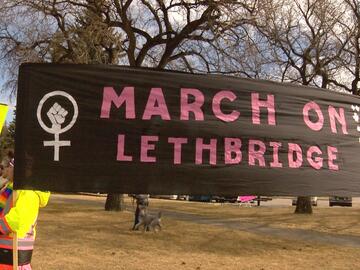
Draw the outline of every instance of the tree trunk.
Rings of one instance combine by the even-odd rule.
[[[109,193],[107,196],[106,202],[105,205],[105,210],[108,211],[124,211],[125,207],[124,198],[124,194],[119,194]]]
[[[311,197],[298,197],[296,206],[295,213],[300,214],[312,214],[312,208]]]

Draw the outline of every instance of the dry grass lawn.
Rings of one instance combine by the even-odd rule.
[[[280,240],[275,238],[260,236],[254,234],[206,225],[177,221],[165,216],[163,220],[164,230],[159,233],[146,233],[129,231],[133,221],[133,214],[129,212],[116,213],[103,211],[101,206],[94,205],[61,203],[52,203],[41,212],[38,224],[38,237],[33,258],[33,270],[111,269],[142,270],[184,270],[191,269],[198,270],[255,269],[259,270],[300,269],[359,269],[360,261],[360,249],[301,242]],[[206,215],[224,215],[228,217],[247,219],[252,221],[263,222],[284,226],[291,227],[292,222],[301,222],[300,227],[307,227],[312,228],[314,223],[325,224],[324,220],[343,217],[340,212],[336,214],[321,210],[311,217],[304,217],[296,216],[286,212],[287,208],[281,209],[267,209],[266,213],[259,208],[241,209],[228,206],[219,207],[202,204],[151,200],[151,206],[171,208],[178,211],[198,211]],[[355,213],[345,210],[345,216],[355,223]],[[337,223],[342,230],[344,226],[337,220],[332,220],[334,229]]]

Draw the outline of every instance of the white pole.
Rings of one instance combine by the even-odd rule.
[[[18,240],[17,233],[15,232],[13,232],[13,270],[18,270]],[[14,189],[12,194],[13,198],[13,207],[15,206],[16,200],[16,192]]]

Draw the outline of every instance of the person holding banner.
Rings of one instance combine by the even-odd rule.
[[[3,171],[4,169],[2,164],[0,164],[0,193],[2,192],[3,188],[5,188],[6,185],[8,181],[7,179],[3,177]]]
[[[136,203],[137,207],[136,208],[135,214],[134,223],[132,230],[139,230],[135,228],[137,227],[135,226],[139,223],[139,219],[140,211],[141,209],[145,209],[148,207],[149,203],[149,195],[143,194],[137,194],[139,195],[135,195]]]
[[[39,212],[39,208],[47,205],[50,196],[50,192],[45,192],[30,190],[21,190],[13,191],[13,184],[14,157],[12,152],[9,152],[8,157],[4,159],[2,164],[4,168],[3,176],[9,180],[7,185],[2,191],[0,195],[0,270],[11,270],[16,268],[12,265],[16,265],[16,260],[13,260],[13,242],[15,242],[15,248],[17,245],[17,254],[14,258],[18,257],[18,270],[31,270],[31,260],[36,232],[35,230],[37,217]]]

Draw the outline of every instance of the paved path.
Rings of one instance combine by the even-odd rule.
[[[229,228],[267,236],[271,236],[283,239],[313,242],[331,245],[336,245],[360,248],[360,236],[333,234],[302,229],[280,228],[269,227],[268,225],[254,223],[244,222],[240,219],[223,219],[211,218],[189,213],[161,210],[164,216],[183,221],[188,221],[200,224],[204,224]],[[75,196],[53,195],[52,198],[52,203],[61,202],[79,204],[85,205],[102,206],[104,205],[104,198],[102,200],[85,196]],[[130,207],[126,210],[133,212],[133,208]],[[160,211],[160,209],[152,209],[152,212]]]
[[[173,212],[161,210],[164,215],[172,218],[178,220],[188,221],[200,224],[204,224],[229,228],[231,229],[235,229],[252,233],[266,235],[284,239],[306,241],[312,241],[318,243],[354,247],[360,248],[360,236],[332,234],[328,233],[301,229],[279,228],[270,227],[267,225],[255,223],[243,222],[239,219],[223,219],[210,218],[188,213]],[[156,209],[152,210],[156,212]]]

